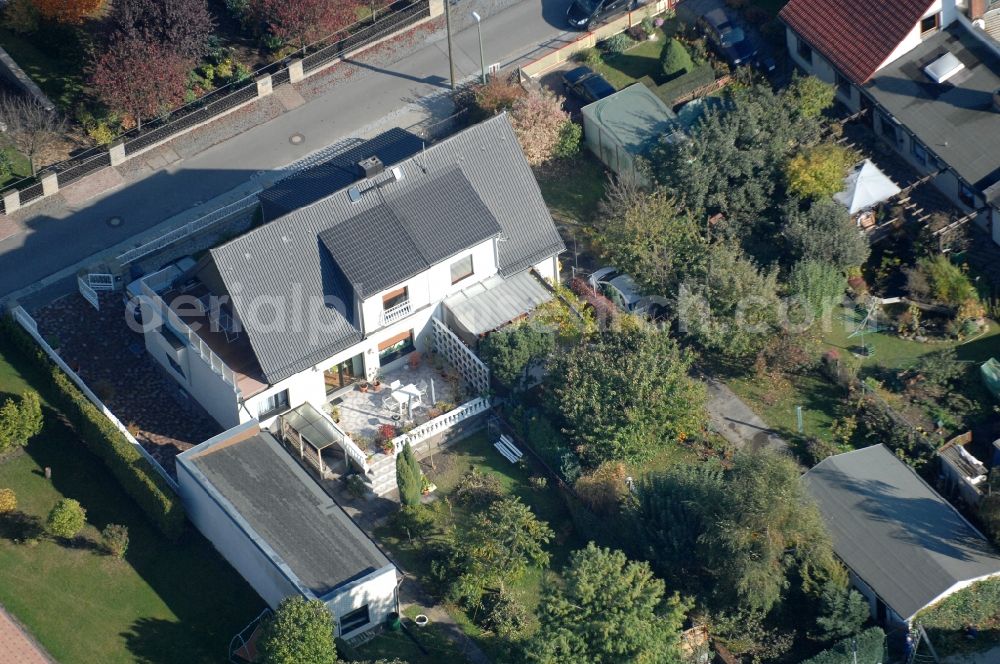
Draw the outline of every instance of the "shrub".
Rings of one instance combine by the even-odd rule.
[[[626,30],[626,35],[634,41],[645,41],[648,37],[649,34],[642,24],[633,26]]]
[[[31,0],[43,18],[60,23],[74,25],[81,24],[89,16],[97,12],[104,5],[104,0]]]
[[[410,443],[405,443],[402,451],[396,458],[396,476],[401,504],[405,506],[414,506],[419,504],[421,499],[423,475],[418,463],[413,455]]]
[[[602,53],[596,48],[591,47],[582,50],[575,54],[574,59],[577,61],[592,67],[599,65],[602,61]]]
[[[22,394],[19,403],[9,398],[0,408],[0,454],[16,446],[25,446],[29,440],[40,432],[43,421],[39,397],[37,393],[29,390]]]
[[[660,63],[663,74],[668,81],[676,78],[694,69],[694,64],[690,54],[681,42],[676,39],[671,39],[666,41],[660,55]]]
[[[404,504],[394,516],[393,521],[397,532],[401,535],[421,539],[430,534],[434,526],[435,521],[431,509],[422,504],[408,505]]]
[[[582,126],[570,120],[566,120],[562,126],[559,133],[558,141],[555,148],[553,156],[562,159],[569,158],[575,156],[579,153],[582,136]]]
[[[67,375],[54,365],[20,326],[9,317],[0,322],[0,337],[11,342],[41,369],[49,373],[53,389],[51,403],[65,415],[88,450],[102,460],[127,494],[135,501],[151,521],[168,539],[175,540],[183,533],[186,521],[185,513],[179,498],[145,458],[124,436],[79,390]]]
[[[970,626],[983,626],[992,621],[1000,614],[1000,579],[994,578],[977,582],[968,587],[953,594],[929,608],[925,609],[918,614],[919,622],[929,629],[948,631],[963,630]]]
[[[499,478],[491,473],[483,473],[474,467],[460,479],[454,492],[456,502],[475,508],[483,508],[502,498],[505,492]]]
[[[17,501],[15,492],[9,488],[0,489],[0,514],[5,514],[13,512],[17,507]]]
[[[52,536],[68,539],[76,537],[86,524],[86,511],[77,500],[64,498],[58,501],[50,511],[46,520],[46,529]]]
[[[834,143],[825,143],[803,150],[791,158],[785,168],[785,173],[788,189],[793,195],[805,199],[818,199],[832,196],[841,190],[848,170],[856,161],[858,157],[855,152],[844,146]]]
[[[337,661],[333,630],[333,619],[325,604],[317,599],[307,600],[299,594],[283,599],[274,614],[264,625],[258,644],[262,664],[323,664]]]
[[[11,0],[7,5],[4,11],[3,18],[3,25],[15,33],[26,34],[34,32],[38,29],[39,21],[39,12],[32,0]]]
[[[855,661],[859,664],[879,664],[883,662],[885,635],[882,629],[878,627],[873,627],[861,632],[854,637],[849,637],[837,642],[834,646],[801,663],[804,664],[851,664]],[[857,644],[857,659],[855,660],[853,654],[853,643],[856,638]]]
[[[480,621],[480,626],[484,629],[507,641],[514,640],[523,633],[528,621],[528,613],[524,605],[505,588],[501,586],[497,591],[488,593],[482,598],[484,612]]]
[[[391,424],[383,424],[378,427],[377,439],[379,443],[394,439],[398,434],[398,430],[396,426]]]
[[[125,525],[119,524],[108,524],[101,532],[103,545],[108,554],[113,556],[118,559],[123,559],[127,551],[129,543],[129,534],[128,529]]]
[[[593,511],[599,515],[606,516],[614,515],[618,510],[619,502],[624,495],[627,489],[625,482],[626,472],[623,464],[614,462],[605,462],[592,472],[579,477],[574,484],[574,488],[582,501]]]
[[[569,115],[562,109],[564,99],[546,90],[534,90],[516,100],[510,111],[511,122],[526,158],[533,167],[542,164],[558,155],[558,150],[563,144],[565,125],[570,122]]]
[[[622,54],[633,45],[633,41],[627,34],[621,33],[612,36],[599,43],[598,46],[603,52],[609,55]]]

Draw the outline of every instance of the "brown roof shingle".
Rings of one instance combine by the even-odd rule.
[[[829,60],[837,70],[857,84],[865,83],[914,27],[935,0],[810,0],[790,0],[780,12],[779,17],[802,38]]]

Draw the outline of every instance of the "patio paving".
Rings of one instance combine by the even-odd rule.
[[[445,372],[438,370],[425,361],[415,368],[407,366],[383,375],[381,390],[362,392],[357,387],[341,396],[338,405],[340,409],[340,428],[347,432],[362,449],[366,447],[363,437],[368,439],[368,451],[374,453],[380,451],[375,441],[379,426],[386,424],[401,426],[411,423],[415,426],[428,421],[433,404],[431,399],[432,383],[435,402],[445,402],[457,405],[471,397],[463,386],[459,374],[449,367]],[[409,385],[426,386],[426,397],[421,404],[415,404],[413,408],[413,420],[408,420],[404,405],[402,418],[394,419],[392,411],[385,407],[384,402],[390,399],[391,391],[388,385],[398,379],[403,386]]]
[[[183,408],[172,396],[176,388],[156,365],[145,349],[143,337],[127,327],[121,292],[100,293],[101,310],[97,311],[78,294],[65,296],[33,312],[41,333],[58,351],[66,363],[73,368],[121,422],[127,426],[140,443],[171,475],[175,475],[174,456],[220,432],[219,425],[195,404]]]

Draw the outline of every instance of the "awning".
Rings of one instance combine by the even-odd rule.
[[[453,322],[472,335],[479,335],[492,331],[525,314],[551,299],[552,294],[529,269],[506,279],[496,276],[460,292],[446,299],[444,303],[451,315]]]
[[[322,450],[334,444],[343,442],[343,436],[328,419],[324,418],[308,401],[282,416],[282,422],[293,429],[316,450]]]
[[[868,159],[853,168],[849,175],[845,179],[845,189],[841,192],[834,195],[833,199],[846,207],[851,215],[857,214],[891,198],[901,191],[899,187]]]

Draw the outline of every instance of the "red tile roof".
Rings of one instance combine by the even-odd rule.
[[[790,0],[780,12],[779,17],[801,37],[830,61],[838,71],[857,84],[865,83],[909,33],[935,0]]]

